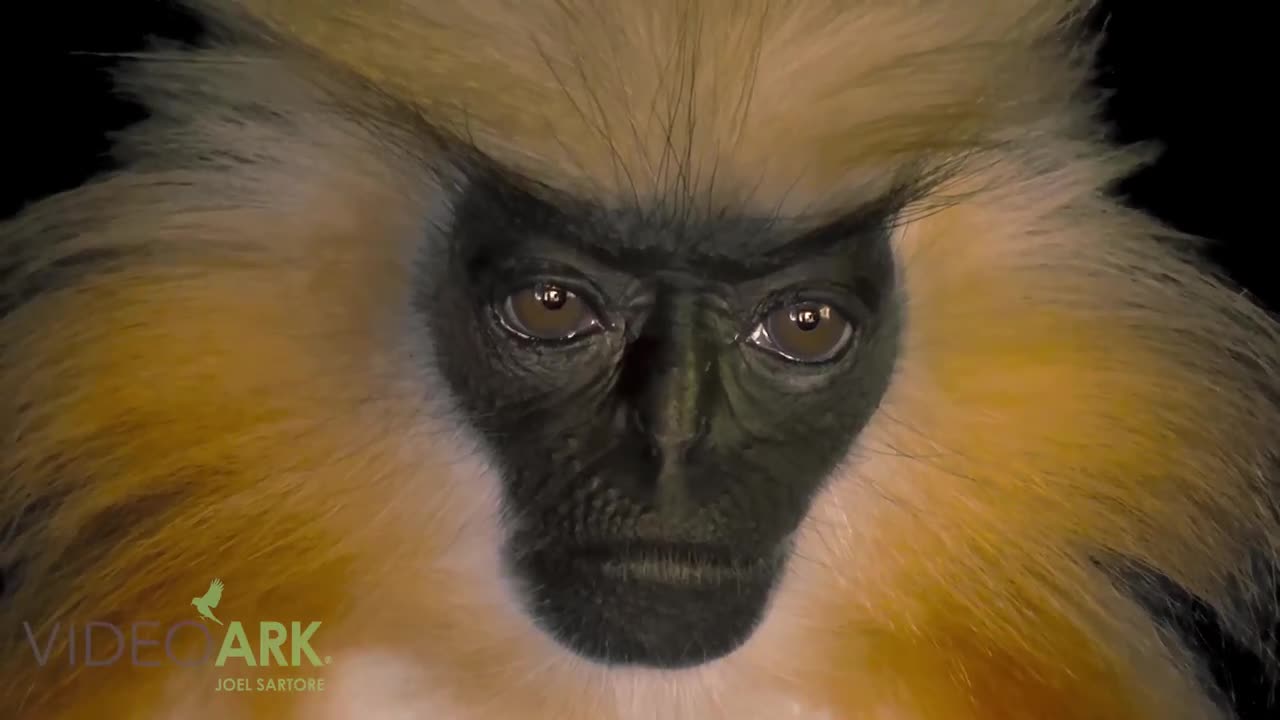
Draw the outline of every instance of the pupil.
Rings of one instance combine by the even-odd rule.
[[[545,308],[552,310],[559,310],[567,303],[567,295],[564,290],[558,287],[550,285],[542,285],[535,291],[535,295]]]
[[[821,321],[821,314],[819,310],[814,308],[802,308],[792,311],[792,320],[802,331],[811,331],[817,328]]]

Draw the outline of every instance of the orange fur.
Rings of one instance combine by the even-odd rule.
[[[18,263],[1,288],[12,294],[63,258],[107,250],[128,253],[108,270],[45,290],[0,319],[0,521],[15,521],[0,564],[19,563],[22,581],[1,605],[0,695],[20,718],[100,718],[107,707],[128,718],[424,717],[613,720],[752,718],[868,720],[1225,720],[1180,646],[1092,563],[1107,555],[1143,563],[1205,599],[1248,641],[1271,579],[1251,561],[1274,558],[1280,532],[1267,473],[1280,412],[1280,331],[1194,259],[1154,239],[1169,232],[1103,194],[1142,158],[1104,143],[1086,87],[1088,50],[1069,29],[1088,4],[1080,0],[822,0],[605,2],[601,0],[191,0],[224,28],[219,48],[155,56],[122,79],[155,113],[120,141],[127,171],[34,206],[0,229],[0,253]],[[564,654],[517,613],[497,564],[497,484],[423,358],[410,299],[414,248],[440,218],[436,147],[424,121],[469,136],[484,153],[544,183],[606,203],[653,202],[690,213],[732,211],[821,215],[871,196],[910,170],[939,169],[940,185],[910,210],[896,237],[908,316],[902,360],[883,407],[815,505],[770,615],[745,648],[718,663],[679,673],[603,670]],[[96,620],[174,622],[194,618],[185,602],[216,575],[227,583],[221,614],[234,619],[323,619],[331,693],[312,696],[215,695],[212,676],[189,669],[34,667],[21,626]]]

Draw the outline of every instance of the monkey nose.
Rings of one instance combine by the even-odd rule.
[[[647,437],[652,451],[668,460],[679,460],[683,453],[696,446],[708,435],[710,423],[706,415],[699,412],[692,412],[679,417],[668,413],[645,412],[642,408],[632,407],[629,414],[632,427]]]

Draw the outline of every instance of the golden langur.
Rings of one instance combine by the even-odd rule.
[[[1203,656],[1160,610],[1176,595],[1210,608],[1229,635],[1265,659],[1264,628],[1275,619],[1280,333],[1274,321],[1221,280],[1193,245],[1109,193],[1146,155],[1108,143],[1090,78],[1094,43],[1083,26],[1088,0],[186,0],[213,28],[207,45],[148,52],[117,77],[151,114],[116,138],[121,169],[31,206],[0,230],[0,714],[21,720],[313,720],[1233,720],[1226,691],[1208,677]]]

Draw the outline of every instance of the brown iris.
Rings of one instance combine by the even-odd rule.
[[[568,340],[600,325],[598,319],[584,300],[563,286],[548,282],[541,282],[513,293],[507,297],[500,310],[502,321],[512,330],[525,337],[542,340]]]
[[[788,305],[774,310],[765,319],[751,337],[754,343],[794,361],[806,363],[818,363],[833,359],[846,347],[853,335],[853,327],[839,312],[826,303],[802,302]]]

